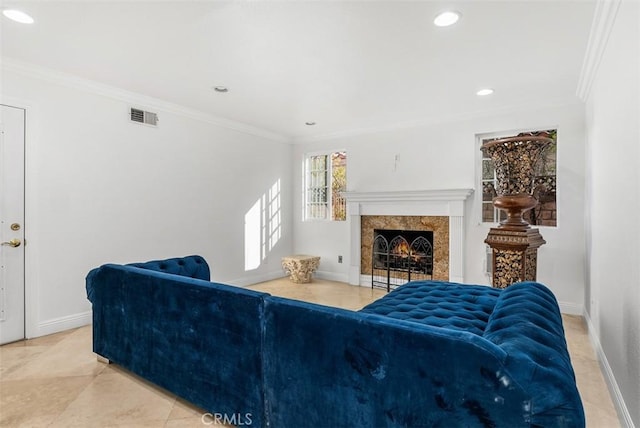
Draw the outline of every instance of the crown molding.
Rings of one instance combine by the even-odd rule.
[[[303,137],[293,137],[290,143],[297,144],[305,144],[325,141],[343,138],[349,138],[367,135],[398,131],[401,130],[439,125],[446,123],[451,123],[481,119],[518,112],[525,112],[545,108],[556,108],[578,104],[581,101],[575,96],[568,97],[558,97],[550,99],[546,102],[533,105],[529,103],[514,104],[502,106],[498,108],[448,115],[438,115],[429,117],[425,119],[413,121],[407,121],[385,125],[366,128],[354,128],[336,132]]]
[[[158,110],[221,127],[226,129],[283,143],[291,143],[289,137],[243,123],[219,117],[194,109],[137,93],[70,74],[11,58],[3,57],[0,65],[3,70],[88,92],[116,100]]]
[[[622,0],[598,0],[597,2],[585,55],[578,83],[576,95],[585,103],[589,97],[590,91],[598,71],[612,29]]]

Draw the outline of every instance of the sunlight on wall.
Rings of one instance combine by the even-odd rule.
[[[281,193],[280,188],[280,178],[274,184],[269,191],[269,202],[268,206],[269,212],[269,222],[268,220],[269,228],[268,246],[269,251],[272,250],[280,239],[281,235],[281,204],[280,197]]]
[[[265,193],[258,198],[254,204],[245,215],[245,271],[252,270],[258,268],[267,255],[275,246],[281,237],[281,200],[280,179],[278,179]]]
[[[261,199],[258,199],[251,209],[245,214],[245,271],[255,269],[260,265],[261,258],[260,257],[260,222],[261,224],[260,213]]]

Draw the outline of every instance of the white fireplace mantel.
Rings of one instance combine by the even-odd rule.
[[[464,204],[467,198],[473,193],[473,189],[441,189],[437,190],[367,192],[352,191],[343,193],[347,203],[348,220],[350,224],[350,251],[349,284],[360,285],[362,281],[360,269],[361,259],[361,216],[365,215],[410,216],[449,216],[449,280],[455,282],[464,282]]]

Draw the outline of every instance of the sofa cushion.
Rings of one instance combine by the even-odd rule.
[[[128,265],[161,272],[210,281],[210,269],[205,259],[198,255],[190,256],[151,261],[139,263],[132,263]]]
[[[501,290],[479,285],[469,285],[437,281],[413,281],[399,287],[382,298],[364,307],[360,312],[382,315],[393,318],[439,327],[470,332],[479,335],[483,334]]]

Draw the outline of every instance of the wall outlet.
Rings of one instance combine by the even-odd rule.
[[[340,255],[338,257],[338,263],[342,263],[343,261],[343,257],[344,256]]]

